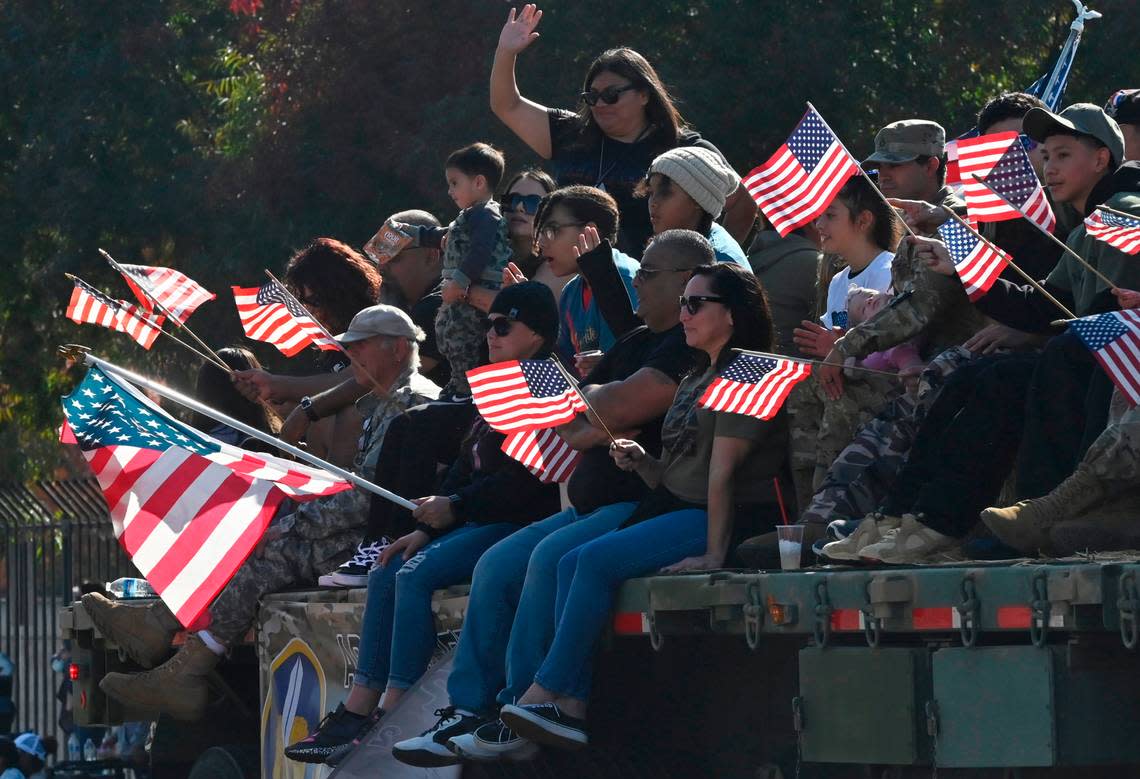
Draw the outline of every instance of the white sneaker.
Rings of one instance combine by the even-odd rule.
[[[887,533],[897,529],[901,522],[900,518],[876,513],[871,513],[864,518],[854,532],[845,538],[825,544],[822,549],[822,555],[826,558],[833,560],[859,560],[861,556],[860,552],[863,548],[881,541]]]
[[[319,577],[318,584],[323,587],[367,587],[369,574],[384,549],[390,544],[387,538],[374,542],[368,543],[362,542],[358,547],[355,555],[332,572]]]
[[[453,753],[467,760],[485,762],[501,760],[524,761],[535,759],[541,750],[537,744],[520,737],[500,720],[496,719],[482,724],[473,731],[455,736],[449,739],[447,746]]]
[[[890,564],[908,564],[925,562],[933,555],[955,547],[960,543],[958,539],[938,532],[921,523],[921,515],[904,514],[898,529],[885,534],[883,540],[860,549],[859,556],[865,560]]]

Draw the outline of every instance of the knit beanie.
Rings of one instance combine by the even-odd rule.
[[[557,304],[549,287],[543,283],[530,281],[504,287],[494,298],[489,313],[503,315],[527,325],[545,340],[548,346],[552,347],[557,339],[559,327],[559,313]]]
[[[724,207],[726,199],[737,189],[741,181],[740,177],[717,152],[699,147],[677,147],[658,156],[651,165],[648,174],[659,173],[667,177],[683,190],[705,211],[715,217],[719,216]]]

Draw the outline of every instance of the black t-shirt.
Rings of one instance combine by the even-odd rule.
[[[620,228],[616,248],[632,257],[639,258],[652,232],[646,200],[634,196],[634,190],[644,178],[653,160],[664,151],[680,146],[698,146],[721,154],[716,147],[691,130],[683,130],[678,143],[662,142],[652,136],[632,143],[626,143],[603,136],[596,138],[584,132],[578,114],[560,109],[550,109],[548,115],[552,147],[550,166],[559,187],[572,185],[601,186],[616,200],[620,215]]]
[[[442,279],[432,290],[428,292],[411,306],[408,312],[414,323],[424,331],[426,338],[420,345],[420,356],[437,360],[437,365],[431,370],[423,373],[427,378],[441,387],[448,383],[450,376],[450,366],[439,350],[436,336],[435,319],[442,302]]]
[[[692,368],[695,352],[687,346],[682,328],[679,324],[664,333],[655,333],[644,326],[631,332],[615,344],[586,379],[584,384],[603,384],[627,379],[642,368],[654,368],[678,383]],[[648,491],[647,484],[635,473],[618,469],[609,454],[608,446],[597,446],[584,452],[567,485],[569,501],[582,515],[602,506],[624,501],[639,501]],[[636,439],[651,456],[659,456],[661,448],[661,424],[664,418],[663,416],[641,426],[641,432]]]

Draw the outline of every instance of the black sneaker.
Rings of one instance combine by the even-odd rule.
[[[457,711],[455,707],[452,706],[434,711],[439,718],[438,722],[419,736],[398,742],[393,747],[393,756],[401,762],[412,766],[430,768],[456,765],[461,762],[460,758],[448,749],[447,744],[450,739],[461,734],[470,732],[486,721],[483,717]]]
[[[284,755],[291,760],[306,763],[322,763],[335,748],[352,741],[362,726],[368,722],[368,718],[348,712],[342,703],[333,711],[326,715],[311,734],[284,749]]]
[[[319,577],[318,584],[324,587],[367,587],[369,574],[380,555],[389,542],[386,538],[375,542],[364,541],[359,544],[355,555],[349,560],[342,564],[333,572]]]
[[[511,704],[505,705],[500,712],[501,720],[520,737],[540,744],[562,749],[574,750],[584,748],[588,743],[588,738],[585,728],[585,720],[570,716],[562,712],[554,702],[524,705]]]
[[[484,723],[471,732],[453,736],[447,743],[448,749],[466,760],[479,761],[495,761],[499,760],[524,761],[535,759],[540,751],[539,745],[518,736],[499,718]]]
[[[324,765],[336,766],[355,750],[368,736],[373,730],[386,712],[378,708],[371,713],[365,723],[361,727],[354,738],[348,743],[335,747],[324,761]]]

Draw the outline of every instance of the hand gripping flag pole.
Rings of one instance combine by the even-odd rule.
[[[556,357],[551,357],[552,361],[569,384],[581,399],[589,413],[607,435],[612,443],[616,443],[616,438],[596,411],[585,395],[577,381],[561,363]]]

